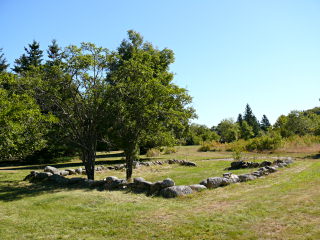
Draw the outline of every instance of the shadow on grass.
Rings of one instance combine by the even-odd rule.
[[[89,191],[93,190],[97,190],[101,191],[104,189],[101,187],[90,187],[84,184],[58,184],[46,181],[33,182],[29,185],[25,185],[18,181],[0,181],[0,202],[7,202],[19,200],[28,197],[32,197],[47,193],[52,193],[64,191],[74,190],[81,189]]]
[[[25,166],[20,166],[3,169],[0,169],[0,171],[11,170],[15,170],[42,169],[46,166],[50,165],[51,166],[58,168],[66,168],[79,167],[83,167],[83,163],[81,162],[77,162],[79,163],[73,163],[55,164],[48,164]],[[101,160],[103,161],[96,160],[95,163],[95,165],[110,165],[121,164],[125,163],[125,160]],[[2,167],[7,167],[4,165],[2,165]]]
[[[320,159],[320,153],[316,154],[310,155],[304,157],[305,159],[309,158],[307,159]]]

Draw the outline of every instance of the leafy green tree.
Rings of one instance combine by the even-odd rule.
[[[239,125],[240,131],[240,138],[247,140],[255,136],[254,135],[253,129],[246,121],[242,121],[242,123],[243,124]]]
[[[80,157],[86,169],[87,179],[94,179],[95,160],[97,141],[104,137],[103,131],[107,117],[107,107],[109,103],[106,96],[108,83],[106,82],[107,66],[108,50],[104,48],[98,47],[91,43],[82,43],[80,47],[71,45],[66,48],[63,54],[63,59],[64,64],[50,68],[50,71],[40,71],[39,77],[34,74],[33,81],[34,90],[37,99],[42,99],[45,104],[43,108],[53,112],[55,116],[59,119],[59,125],[63,128],[65,133],[68,137],[79,149],[80,153]]]
[[[126,161],[126,178],[131,180],[133,161],[137,159],[140,145],[146,137],[158,137],[164,134],[180,138],[187,128],[188,124],[190,118],[194,117],[194,110],[188,106],[191,102],[191,97],[188,95],[186,90],[172,83],[173,79],[173,75],[169,70],[169,66],[174,60],[174,55],[172,51],[168,49],[159,50],[153,47],[151,43],[144,42],[142,36],[138,33],[131,30],[128,33],[128,40],[123,40],[118,49],[110,55],[108,82],[110,83],[109,96],[112,102],[110,106],[110,116],[112,116],[113,122],[111,129],[112,135],[112,139],[116,142],[118,147],[124,150]]]
[[[238,124],[234,123],[235,122],[231,119],[224,119],[219,123],[217,127],[217,131],[221,138],[220,141],[223,142],[230,142],[238,140],[239,136],[240,136],[240,132]]]
[[[200,142],[207,141],[219,141],[220,138],[218,134],[214,131],[208,128],[207,126],[193,123],[193,124],[190,125],[188,134],[186,138],[186,144],[189,145],[198,145],[202,143]]]
[[[254,136],[258,136],[259,135],[260,127],[259,123],[257,119],[253,113],[249,104],[247,104],[245,110],[244,117],[243,115],[243,120],[244,120],[251,126],[253,130]]]
[[[0,124],[1,128],[0,137],[0,160],[21,160],[46,146],[46,142],[43,137],[47,130],[48,124],[56,119],[51,114],[47,115],[42,114],[40,108],[36,103],[34,98],[26,93],[17,91],[17,88],[4,89],[3,86],[14,86],[18,84],[17,79],[13,74],[7,73],[0,73]]]
[[[37,67],[41,66],[42,62],[43,52],[40,48],[40,47],[39,43],[34,40],[31,44],[28,44],[28,49],[26,46],[24,49],[26,53],[22,54],[19,58],[15,60],[15,64],[13,70],[15,72],[19,74],[21,74],[32,69],[32,67]]]
[[[265,132],[269,131],[268,130],[271,126],[271,125],[267,117],[265,116],[267,115],[263,115],[260,125],[261,129]]]
[[[5,72],[7,69],[9,65],[10,64],[5,63],[7,62],[5,58],[3,52],[2,54],[2,50],[4,49],[0,48],[0,73]]]

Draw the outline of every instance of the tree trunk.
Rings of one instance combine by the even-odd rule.
[[[133,160],[134,162],[137,158],[139,152],[139,148],[138,148],[137,144],[134,143],[134,144],[128,146],[124,151],[126,158],[126,177],[127,181],[131,181],[133,170]]]
[[[95,148],[92,148],[88,149],[83,149],[82,152],[82,160],[84,164],[86,170],[86,174],[88,179],[94,180],[95,166],[96,149]]]

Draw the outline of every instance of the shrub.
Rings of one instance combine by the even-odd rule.
[[[163,154],[170,154],[178,152],[177,151],[175,147],[166,147],[163,152],[165,153]]]
[[[271,135],[267,135],[255,138],[250,140],[246,146],[246,150],[251,151],[264,151],[268,150],[273,151],[281,147],[283,142],[281,136],[278,134],[275,134]]]
[[[203,142],[201,142],[201,147],[197,150],[200,152],[206,152],[211,150],[211,142],[205,141]]]
[[[155,157],[160,155],[160,150],[155,148],[152,148],[148,150],[146,154],[147,157]]]

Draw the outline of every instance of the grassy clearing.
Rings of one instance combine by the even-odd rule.
[[[235,184],[222,188],[207,191],[176,199],[165,199],[158,197],[148,197],[143,194],[134,194],[121,191],[101,191],[85,189],[62,189],[58,187],[27,183],[20,181],[31,169],[7,170],[0,170],[0,239],[157,239],[320,239],[320,159],[304,158],[296,161],[291,167],[283,169],[269,176],[247,183]],[[168,177],[173,178],[177,184],[187,184],[196,183],[209,176],[221,176],[225,167],[229,166],[230,161],[222,160],[201,160],[197,152],[193,152],[188,149],[189,153],[198,164],[197,168],[168,165],[152,167],[143,167],[135,171],[135,176],[141,176],[151,181],[155,181]],[[107,171],[97,175],[97,179],[112,175],[123,177],[125,172],[115,171]],[[238,173],[247,172],[252,170],[240,170],[232,172]],[[228,154],[220,153],[225,158]]]

